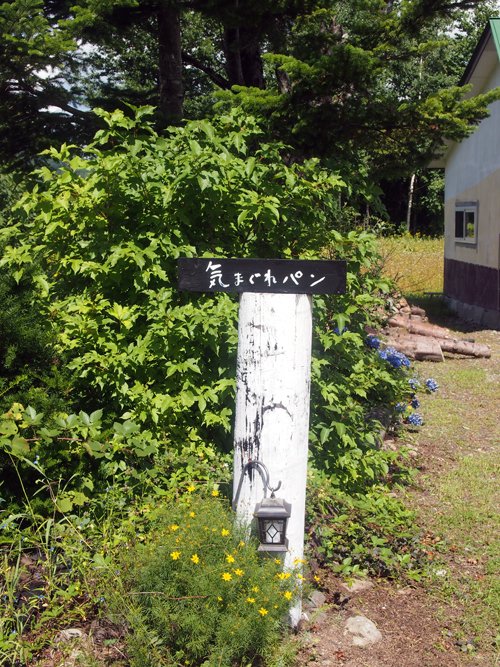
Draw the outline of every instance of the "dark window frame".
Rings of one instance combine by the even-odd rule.
[[[454,234],[454,238],[455,242],[471,245],[476,245],[478,236],[478,201],[473,201],[463,202],[457,201],[455,205]],[[472,225],[473,234],[470,233],[470,225]]]

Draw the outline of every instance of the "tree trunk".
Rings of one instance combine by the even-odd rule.
[[[406,227],[408,234],[411,230],[411,221],[413,205],[414,192],[415,188],[416,175],[417,174],[413,173],[410,178],[408,193],[408,203],[406,221]]]
[[[178,124],[183,118],[183,103],[184,95],[181,47],[180,9],[178,4],[164,3],[159,6],[157,17],[158,25],[159,88],[159,109],[162,125],[165,126]]]
[[[264,80],[263,67],[260,49],[260,30],[255,27],[240,27],[240,58],[244,82],[246,86],[264,88]]]
[[[263,68],[259,42],[260,30],[255,27],[226,27],[224,31],[224,46],[226,62],[226,70],[230,85],[238,85],[264,88],[264,81]]]
[[[244,82],[242,66],[240,55],[240,28],[226,27],[224,30],[224,46],[227,76],[229,80],[230,86],[237,85],[244,85]]]

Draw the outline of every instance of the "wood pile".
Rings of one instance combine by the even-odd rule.
[[[454,338],[449,329],[429,323],[425,310],[418,307],[409,305],[405,299],[401,299],[397,306],[397,313],[390,318],[384,331],[387,345],[391,346],[411,359],[441,362],[445,360],[444,353],[451,355],[462,355],[468,357],[483,357],[488,358],[492,355],[490,349],[487,345],[476,343],[471,339],[462,339]]]

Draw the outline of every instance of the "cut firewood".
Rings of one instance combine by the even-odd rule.
[[[431,336],[437,338],[451,338],[451,335],[448,329],[425,322],[417,322],[401,315],[395,315],[388,320],[389,327],[406,329],[409,333],[418,334],[424,336]]]
[[[443,352],[468,356],[489,358],[492,354],[488,346],[458,339],[447,339],[411,334],[405,331],[390,330],[390,336],[387,341],[388,344],[413,359],[420,360],[430,360],[441,361],[442,354]],[[440,349],[441,353],[437,352],[436,346]]]
[[[491,356],[491,349],[486,345],[462,340],[456,339],[452,339],[448,340],[440,340],[441,349],[446,352],[468,356],[490,358]]]
[[[440,344],[440,340],[421,336],[397,336],[399,337],[389,338],[387,343],[410,358],[419,361],[427,361],[444,362],[444,357]]]
[[[399,311],[387,321],[387,327],[384,332],[388,338],[387,343],[410,358],[417,360],[444,361],[443,352],[473,357],[482,357],[489,358],[491,354],[490,348],[486,345],[478,344],[472,339],[465,340],[453,338],[449,330],[443,327],[429,323],[424,309],[416,306],[410,306],[403,297],[397,305]]]

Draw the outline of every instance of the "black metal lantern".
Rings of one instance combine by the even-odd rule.
[[[262,480],[264,488],[264,499],[255,506],[254,516],[258,523],[258,532],[260,544],[258,550],[260,552],[286,552],[288,548],[288,541],[286,537],[286,532],[288,520],[291,515],[291,504],[280,498],[275,498],[275,493],[281,486],[281,480],[276,487],[271,487],[269,481],[269,470],[261,461],[251,460],[244,465],[237,489],[233,499],[233,509],[236,509],[238,500],[245,475],[255,469],[259,474]],[[271,491],[271,497],[266,496],[267,490]]]
[[[261,552],[283,552],[287,551],[288,543],[286,536],[287,523],[291,513],[291,504],[280,498],[276,498],[273,493],[270,498],[265,497],[261,502],[256,505],[254,515],[258,522],[258,531],[260,544],[258,550]]]

